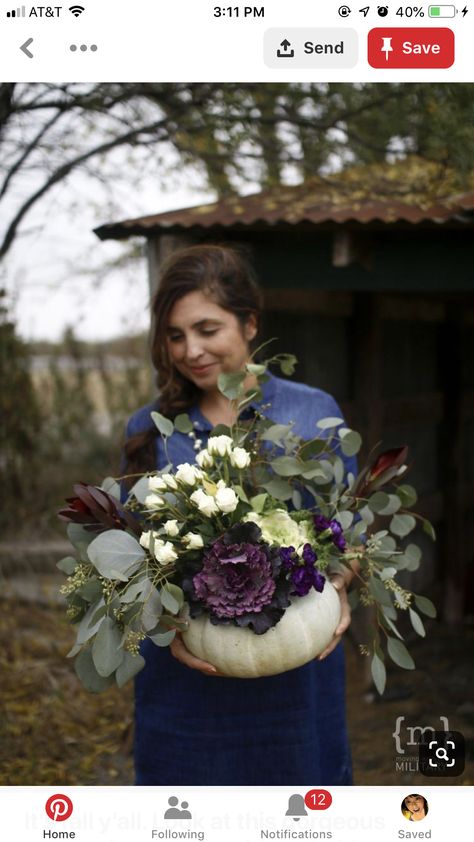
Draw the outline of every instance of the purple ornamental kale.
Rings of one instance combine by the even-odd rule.
[[[196,597],[202,602],[210,613],[221,619],[233,619],[246,614],[261,612],[264,607],[270,604],[276,587],[273,577],[273,564],[265,545],[248,543],[228,544],[218,539],[204,555],[202,570],[192,578]]]
[[[341,524],[335,519],[330,520],[322,515],[317,515],[312,519],[317,532],[323,532],[328,529],[330,529],[332,534],[331,539],[334,545],[343,553],[346,548],[346,542]]]
[[[300,597],[304,596],[314,587],[316,591],[322,592],[325,584],[325,578],[317,569],[315,563],[317,560],[317,556],[309,543],[306,543],[303,548],[302,558],[300,559],[297,555],[294,547],[280,548],[280,556],[282,560],[283,566],[290,573],[289,577],[295,589],[290,593]]]

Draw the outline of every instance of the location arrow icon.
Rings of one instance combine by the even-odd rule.
[[[33,58],[33,54],[29,51],[28,47],[32,44],[33,40],[33,38],[29,38],[28,40],[24,42],[25,43],[20,46],[20,48],[28,58]]]

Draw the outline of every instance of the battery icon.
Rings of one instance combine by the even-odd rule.
[[[452,18],[456,16],[457,10],[454,5],[435,5],[429,6],[428,13],[429,17],[436,18]]]

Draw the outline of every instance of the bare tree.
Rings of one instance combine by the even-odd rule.
[[[221,195],[235,191],[237,184],[250,179],[264,187],[285,180],[285,167],[290,164],[304,180],[330,167],[335,155],[343,165],[385,160],[390,153],[402,154],[412,151],[463,174],[472,166],[474,109],[471,85],[367,85],[329,84],[307,85],[273,84],[263,85],[205,84],[73,84],[0,84],[0,210],[5,221],[0,238],[0,261],[8,253],[28,213],[55,187],[64,182],[78,169],[103,182],[122,175],[109,167],[116,150],[126,148],[132,157],[126,176],[132,184],[139,175],[133,171],[133,150],[147,150],[151,177],[163,177],[163,149],[172,148],[181,162],[199,165],[209,185]]]

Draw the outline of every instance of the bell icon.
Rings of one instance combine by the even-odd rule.
[[[307,812],[305,808],[305,804],[303,796],[299,794],[294,794],[290,796],[288,804],[288,808],[285,815],[292,817],[294,821],[299,821],[302,816],[306,816]]]

